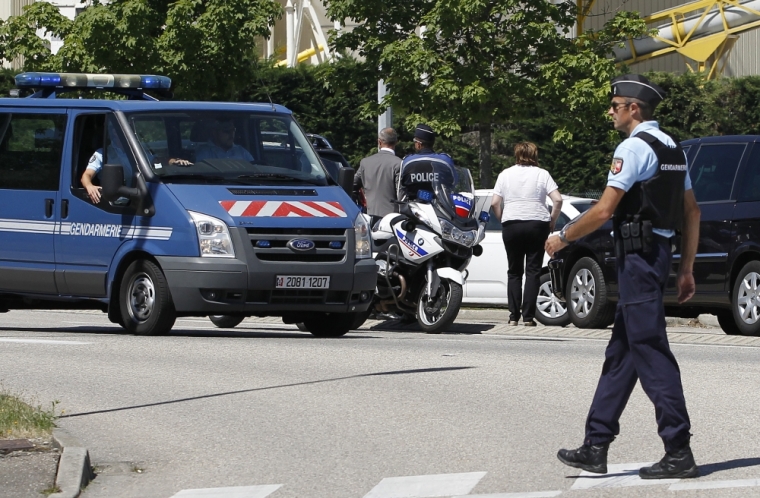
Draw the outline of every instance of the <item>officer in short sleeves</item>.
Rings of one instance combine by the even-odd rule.
[[[654,108],[665,96],[664,90],[640,75],[630,74],[613,79],[609,114],[616,129],[629,136],[616,149],[612,160],[606,189],[597,204],[546,242],[546,252],[553,254],[573,241],[597,229],[613,215],[620,295],[611,336],[598,385],[586,422],[584,444],[576,450],[559,450],[558,458],[567,465],[596,473],[607,473],[607,455],[610,444],[619,433],[619,420],[637,380],[654,405],[659,434],[664,443],[665,455],[657,464],[639,469],[639,477],[646,479],[689,478],[698,476],[699,472],[690,448],[691,425],[684,398],[680,370],[667,340],[663,296],[671,265],[673,237],[677,229],[682,231],[681,259],[678,274],[678,300],[683,303],[693,296],[695,288],[692,270],[698,239],[700,212],[693,194],[683,151],[652,119]]]

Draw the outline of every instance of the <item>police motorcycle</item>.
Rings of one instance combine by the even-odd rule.
[[[445,163],[430,159],[409,163],[402,172],[401,183],[406,192],[406,199],[399,202],[401,212],[385,215],[373,228],[371,234],[373,255],[378,266],[378,279],[376,292],[369,310],[352,327],[357,328],[373,312],[381,314],[395,313],[408,320],[415,318],[421,329],[430,334],[440,333],[453,323],[461,307],[464,283],[467,275],[466,269],[472,256],[480,256],[483,250],[478,244],[483,240],[489,215],[483,211],[476,220],[473,181],[468,169],[454,168]]]

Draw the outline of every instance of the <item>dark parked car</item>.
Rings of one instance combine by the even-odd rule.
[[[666,314],[670,316],[694,317],[703,313],[715,314],[722,329],[728,334],[760,335],[760,135],[710,137],[687,140],[681,144],[687,154],[690,178],[701,212],[700,235],[694,267],[696,295],[684,305],[678,305],[676,298],[676,275],[680,258],[680,237],[676,237],[676,251],[665,295]],[[618,295],[617,280],[611,221],[558,253],[550,263],[555,292],[566,299],[571,320],[577,327],[590,328],[606,327],[612,323]]]

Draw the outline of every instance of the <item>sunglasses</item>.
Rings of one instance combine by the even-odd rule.
[[[622,102],[613,102],[610,104],[610,108],[612,108],[614,112],[617,112],[618,108],[621,107],[626,107],[630,105],[630,103]]]

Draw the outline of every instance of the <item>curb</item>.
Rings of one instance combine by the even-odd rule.
[[[55,484],[62,491],[49,495],[49,498],[77,498],[81,492],[94,477],[88,451],[80,441],[64,430],[58,428],[53,430],[53,444],[62,450],[58,465]]]

